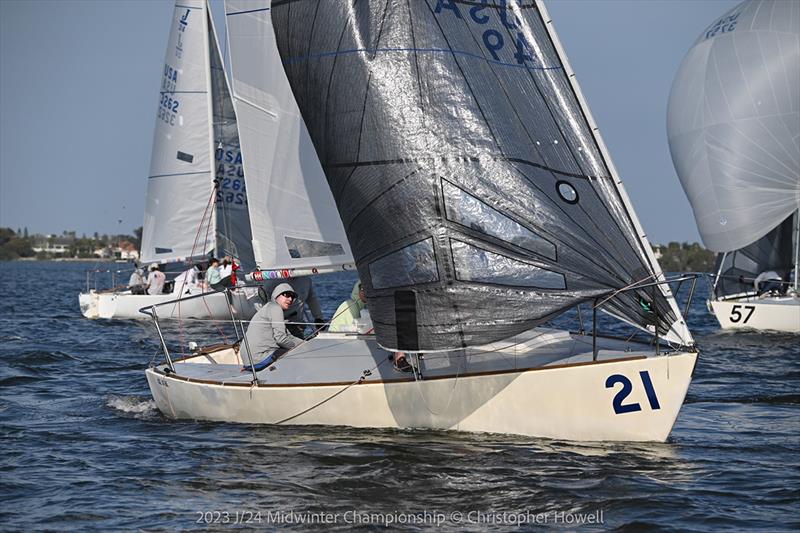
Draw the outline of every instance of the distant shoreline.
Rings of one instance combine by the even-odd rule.
[[[98,263],[111,263],[126,264],[133,263],[133,260],[126,260],[118,261],[114,259],[104,258],[44,258],[28,257],[26,258],[18,258],[5,260],[2,262],[13,262],[17,261],[28,262],[34,262],[41,261],[45,262],[49,261],[56,262],[75,262]]]

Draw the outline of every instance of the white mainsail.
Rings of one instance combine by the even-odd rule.
[[[212,139],[210,76],[207,6],[205,0],[188,0],[176,3],[173,14],[173,21],[164,63],[146,198],[141,251],[141,259],[146,262],[167,262],[208,254],[215,247],[215,226],[211,214],[213,210]]]
[[[228,0],[226,4],[226,19],[230,49],[233,93],[239,129],[245,174],[248,179],[248,203],[256,263],[262,269],[297,269],[335,266],[353,263],[353,258],[332,195],[282,68],[272,28],[269,0]]]
[[[683,60],[672,87],[668,105],[667,128],[672,158],[679,177],[693,208],[699,231],[706,247],[717,252],[727,252],[743,248],[766,235],[800,208],[800,2],[788,0],[759,0],[742,3],[719,18],[704,31]]]

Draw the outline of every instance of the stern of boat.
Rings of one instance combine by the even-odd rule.
[[[722,329],[727,330],[743,329],[764,330],[788,333],[800,333],[800,298],[793,296],[774,297],[760,298],[756,297],[738,300],[710,300],[708,304],[711,311],[718,321]]]

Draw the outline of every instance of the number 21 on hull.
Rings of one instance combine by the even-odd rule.
[[[613,407],[615,414],[621,414],[641,411],[642,407],[640,403],[636,402],[624,403],[633,390],[634,386],[629,378],[622,374],[614,374],[606,378],[605,387],[610,389],[615,387],[616,384],[622,384],[622,388],[618,390],[613,399]],[[648,371],[639,371],[641,382],[646,394],[650,409],[655,411],[661,408],[651,379]]]

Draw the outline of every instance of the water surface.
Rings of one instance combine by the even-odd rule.
[[[722,332],[704,307],[705,288],[702,284],[688,320],[702,352],[688,397],[668,442],[662,444],[578,443],[520,437],[423,430],[380,430],[302,426],[278,427],[168,420],[155,409],[143,372],[151,360],[162,357],[148,323],[85,320],[80,315],[76,295],[86,286],[87,263],[0,262],[0,433],[2,437],[0,530],[224,529],[238,527],[305,529],[304,519],[335,529],[383,525],[421,530],[436,527],[452,531],[514,530],[535,528],[640,531],[798,531],[800,502],[800,346],[795,335]],[[351,290],[354,275],[342,274],[320,279],[316,285],[328,317]],[[170,334],[187,337],[210,330],[210,324],[171,325]]]

